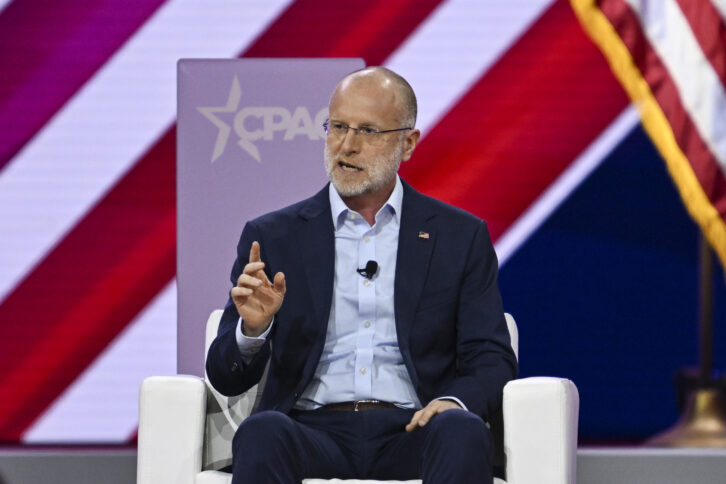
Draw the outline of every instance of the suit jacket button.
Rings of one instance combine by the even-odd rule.
[[[237,362],[233,362],[232,366],[231,367],[231,371],[234,372],[239,371],[239,366]]]

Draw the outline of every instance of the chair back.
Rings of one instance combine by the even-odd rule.
[[[242,395],[231,397],[227,397],[216,391],[210,383],[205,373],[205,382],[208,388],[204,446],[202,460],[202,470],[220,470],[232,464],[232,440],[237,429],[242,421],[249,416],[259,400],[262,390],[259,384],[254,386]],[[213,340],[216,336],[223,312],[222,310],[214,310],[209,317],[206,325],[205,342],[205,357]],[[262,383],[266,375],[263,375]]]

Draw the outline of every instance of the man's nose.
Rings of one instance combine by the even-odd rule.
[[[349,127],[343,139],[341,147],[345,153],[360,152],[360,147],[362,142],[361,137],[358,132],[354,129]]]

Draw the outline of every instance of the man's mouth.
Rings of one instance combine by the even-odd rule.
[[[354,165],[342,161],[338,161],[338,166],[342,169],[347,172],[353,172],[362,171],[363,169]]]

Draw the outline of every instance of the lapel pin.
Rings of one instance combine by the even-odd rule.
[[[420,231],[418,233],[418,237],[422,239],[429,239],[430,236],[428,232]]]

